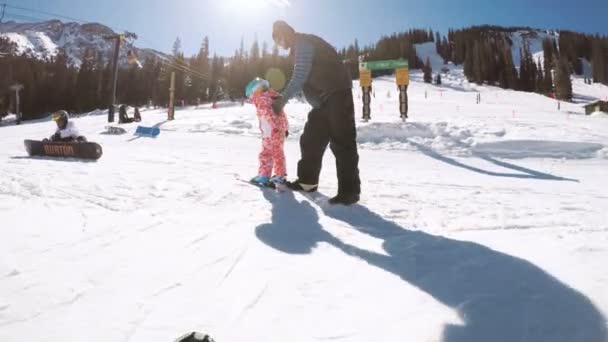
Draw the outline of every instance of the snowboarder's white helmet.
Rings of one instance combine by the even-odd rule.
[[[56,122],[58,127],[64,129],[67,124],[69,116],[66,110],[60,110],[52,114],[52,119]]]

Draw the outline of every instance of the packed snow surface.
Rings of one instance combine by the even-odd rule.
[[[162,133],[155,139],[133,136],[137,124],[120,125],[129,132],[123,135],[102,135],[108,123],[103,111],[72,119],[84,135],[102,145],[105,153],[97,162],[27,157],[22,141],[51,136],[54,124],[50,119],[13,125],[9,117],[0,129],[0,341],[129,342],[171,341],[189,330],[209,332],[218,342],[403,341],[485,342],[490,341],[607,342],[608,283],[608,119],[585,115],[581,103],[561,103],[543,96],[469,84],[453,69],[440,87],[424,84],[420,73],[413,73],[409,89],[410,117],[406,123],[399,120],[398,97],[393,78],[375,79],[371,122],[362,123],[360,91],[354,83],[362,186],[361,203],[350,207],[330,206],[326,200],[338,190],[333,156],[326,152],[318,195],[262,190],[239,180],[255,176],[261,141],[253,106],[226,103],[215,109],[210,105],[177,109],[174,121],[166,121],[166,110],[142,110],[142,125],[159,127]],[[300,135],[310,106],[293,101],[286,106],[291,125],[285,149],[291,179],[296,177]],[[574,91],[580,99],[597,99],[608,95],[608,87],[587,86],[575,78]],[[483,103],[475,104],[478,92]]]

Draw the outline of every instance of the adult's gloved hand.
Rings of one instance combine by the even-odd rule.
[[[283,98],[278,98],[273,100],[272,106],[274,113],[278,115],[282,112],[285,105],[285,100],[284,102]]]

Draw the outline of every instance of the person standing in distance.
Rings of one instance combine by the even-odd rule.
[[[359,201],[361,189],[358,164],[359,158],[357,149],[354,107],[352,92],[352,80],[346,67],[341,60],[337,52],[329,43],[314,35],[298,33],[284,21],[276,21],[273,26],[273,39],[278,46],[290,51],[295,57],[294,71],[291,79],[281,94],[273,103],[273,111],[280,114],[287,101],[302,91],[308,103],[313,107],[309,114],[300,141],[301,157],[297,169],[297,180],[285,183],[291,190],[313,192],[317,190],[324,152],[328,144],[335,157],[338,182],[338,194],[328,201],[332,204],[350,205]]]

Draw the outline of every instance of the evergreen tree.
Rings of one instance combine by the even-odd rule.
[[[483,84],[484,77],[484,68],[486,61],[484,57],[482,47],[480,41],[476,41],[474,46],[473,55],[473,79],[476,84],[481,85]]]
[[[424,66],[424,76],[423,76],[425,84],[426,83],[432,83],[433,78],[432,77],[432,69],[429,56],[428,58],[427,56],[426,62]]]
[[[570,75],[571,75],[569,64],[565,56],[560,56],[557,61],[557,65],[555,78],[556,86],[556,95],[558,99],[563,100],[570,101],[573,95],[571,79]]]
[[[474,70],[474,51],[472,48],[468,48],[464,60],[464,73],[468,80],[474,80],[475,75]]]
[[[96,89],[96,82],[94,72],[94,58],[92,59],[84,58],[79,70],[76,81],[75,93],[76,109],[79,112],[89,111],[94,109],[95,105]]]
[[[605,50],[601,40],[597,38],[593,40],[592,59],[592,69],[593,81],[596,83],[603,83],[608,84],[608,79],[606,78],[607,72],[607,62]]]
[[[506,46],[505,55],[505,68],[504,72],[506,76],[507,82],[507,88],[512,89],[517,89],[517,80],[518,76],[517,71],[515,67],[512,54],[510,48]]]
[[[520,62],[519,75],[518,86],[517,90],[524,91],[528,88],[527,82],[529,78],[529,73],[527,69],[527,65],[524,56],[523,52],[520,48]]]
[[[544,83],[543,87],[546,93],[553,93],[553,82],[554,58],[556,51],[554,50],[554,46],[552,40],[546,38],[543,42],[544,66]]]
[[[436,32],[435,42],[436,48],[436,52],[441,56],[445,55],[444,54],[441,37],[440,36],[439,32]],[[445,57],[444,58],[445,60]]]
[[[175,57],[177,57],[181,52],[182,45],[181,40],[178,36],[174,42],[172,50],[172,55]]]
[[[535,88],[535,92],[539,93],[540,94],[545,94],[544,81],[543,67],[540,58],[537,62],[536,68],[537,70]]]

